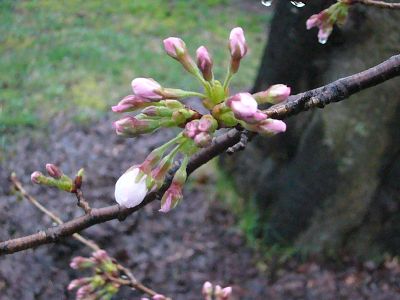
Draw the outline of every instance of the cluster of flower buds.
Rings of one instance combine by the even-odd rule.
[[[187,177],[186,170],[189,157],[195,153],[201,148],[209,146],[216,132],[220,128],[233,127],[239,124],[249,130],[270,136],[286,130],[286,125],[282,121],[270,119],[266,113],[258,109],[258,104],[267,103],[273,104],[286,100],[290,93],[290,88],[282,84],[272,86],[265,91],[252,95],[248,93],[241,93],[229,96],[229,84],[234,75],[238,72],[241,61],[249,51],[242,27],[233,28],[229,37],[229,45],[230,60],[226,77],[222,83],[213,76],[213,60],[206,47],[200,46],[196,52],[196,61],[191,57],[183,40],[176,37],[171,37],[164,40],[164,47],[167,54],[181,64],[185,70],[197,78],[204,88],[202,93],[178,89],[166,88],[150,78],[137,78],[132,81],[133,94],[122,99],[112,110],[117,113],[141,111],[134,116],[127,116],[113,123],[117,134],[127,137],[135,137],[142,134],[150,133],[162,127],[172,127],[185,128],[175,138],[153,151],[142,164],[132,167],[121,176],[116,183],[115,194],[116,201],[121,205],[127,207],[133,207],[139,205],[146,196],[147,192],[161,187],[177,155],[183,158],[180,168],[176,173],[169,188],[162,198],[160,211],[167,212],[176,206],[182,198],[182,189]],[[209,110],[209,114],[202,115],[179,101],[188,97],[196,97],[200,98],[204,107]]]
[[[217,285],[213,286],[209,281],[205,282],[202,289],[202,293],[204,297],[204,300],[229,300],[232,294],[232,288],[230,287],[221,288],[221,286]]]
[[[31,181],[36,184],[45,185],[55,187],[61,190],[73,193],[75,193],[77,189],[81,188],[84,173],[84,169],[80,169],[77,173],[74,179],[72,179],[61,171],[60,168],[53,164],[46,164],[46,170],[49,176],[45,176],[44,174],[39,171],[36,171],[31,174]]]
[[[318,34],[318,39],[321,44],[325,44],[329,37],[332,32],[334,24],[343,25],[346,20],[348,13],[349,7],[353,1],[351,0],[338,0],[338,2],[332,5],[328,8],[324,10],[317,14],[312,15],[306,22],[307,29],[312,29],[310,28],[316,27],[319,29]]]
[[[150,105],[146,102],[139,102],[146,107],[141,112],[141,113],[135,116],[127,116],[115,122],[114,125],[117,134],[126,137],[135,137],[142,134],[150,133],[162,127],[178,127],[195,118],[199,118],[200,114],[194,110],[186,107],[180,102],[176,100],[163,100]],[[116,111],[123,111],[126,107],[129,111],[133,106],[128,107],[127,102],[120,104],[125,100],[122,100],[118,106],[113,108]]]
[[[68,286],[68,290],[77,289],[76,296],[76,300],[100,299],[105,300],[111,299],[118,291],[121,286],[120,275],[117,265],[109,256],[105,250],[99,250],[94,252],[90,258],[78,256],[73,258],[70,264],[70,267],[77,270],[91,270],[94,275],[90,277],[84,277],[73,280]]]
[[[218,123],[212,115],[203,115],[200,120],[194,120],[186,124],[183,134],[184,136],[189,138],[193,140],[196,145],[201,148],[209,146],[212,140],[212,137],[218,126]]]

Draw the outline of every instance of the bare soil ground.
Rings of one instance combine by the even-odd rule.
[[[201,284],[206,280],[234,287],[235,299],[400,299],[400,266],[395,259],[378,266],[370,262],[334,269],[314,262],[299,263],[293,262],[277,272],[276,280],[270,281],[268,275],[257,267],[262,255],[248,247],[244,236],[236,227],[236,219],[220,199],[216,199],[212,191],[215,178],[208,169],[202,169],[192,180],[187,189],[184,201],[171,214],[158,213],[159,203],[154,203],[122,222],[113,221],[90,228],[82,234],[97,242],[113,256],[130,268],[139,280],[176,300],[185,299],[200,299]],[[87,199],[94,208],[113,204],[113,186],[120,174],[132,164],[141,162],[149,151],[169,137],[166,131],[157,134],[133,140],[117,138],[111,127],[111,121],[108,117],[88,126],[76,126],[71,124],[66,117],[58,116],[51,124],[46,132],[41,134],[27,132],[10,147],[0,165],[0,240],[21,236],[53,225],[48,219],[24,200],[11,193],[8,177],[15,170],[30,192],[49,208],[66,220],[81,215],[73,196],[56,190],[31,185],[29,176],[35,170],[43,170],[45,163],[50,162],[60,165],[64,172],[71,175],[82,166],[87,174],[83,189]],[[56,244],[44,246],[0,258],[0,300],[58,299],[74,299],[74,294],[67,292],[66,287],[70,281],[79,275],[67,266],[73,256],[89,254],[88,249],[72,239],[66,239]],[[140,299],[139,295],[123,288],[115,299]]]

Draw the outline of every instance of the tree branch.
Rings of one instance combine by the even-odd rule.
[[[288,101],[273,106],[265,110],[269,117],[277,119],[283,119],[295,114],[317,107],[321,108],[333,102],[337,102],[345,99],[353,94],[386,81],[392,78],[400,75],[400,55],[395,55],[382,63],[365,71],[343,78],[321,87],[289,97]],[[129,215],[140,209],[154,200],[160,198],[169,185],[171,180],[171,176],[169,176],[164,185],[159,191],[148,194],[141,204],[133,208],[124,208],[116,205],[100,208],[93,208],[90,213],[67,222],[61,225],[47,229],[31,235],[6,241],[0,243],[0,255],[13,253],[45,244],[56,242],[65,237],[72,235],[96,224],[102,223],[114,219],[123,220]],[[202,150],[192,157],[188,166],[187,170],[189,174],[208,161],[222,153],[239,142],[241,138],[241,132],[235,129],[231,129],[226,133],[216,138],[211,146]]]
[[[372,6],[380,8],[389,9],[400,9],[400,3],[392,3],[383,1],[369,0],[350,0],[350,4],[357,4],[355,3],[362,4],[368,6]]]

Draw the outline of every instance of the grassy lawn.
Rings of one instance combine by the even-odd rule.
[[[31,0],[23,1],[1,0],[0,8],[0,137],[12,133],[17,129],[43,125],[60,111],[74,111],[77,120],[88,120],[108,110],[110,105],[117,102],[121,97],[130,93],[130,82],[135,76],[152,77],[164,85],[188,89],[199,89],[197,82],[185,73],[179,64],[163,54],[162,39],[169,36],[178,36],[184,39],[192,54],[203,43],[213,53],[217,76],[224,76],[228,59],[227,40],[230,29],[236,26],[243,26],[250,48],[249,56],[243,61],[240,73],[233,81],[233,88],[238,89],[249,87],[254,77],[265,39],[265,29],[271,13],[257,1],[207,0],[159,0],[101,1],[91,0],[81,1]]]

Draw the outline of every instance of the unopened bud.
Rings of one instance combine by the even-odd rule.
[[[57,179],[62,178],[60,177],[64,174],[63,173],[56,165],[52,164],[46,164],[46,169],[49,175],[54,178]]]
[[[169,37],[163,41],[165,50],[168,55],[175,59],[180,59],[178,58],[183,55],[188,52],[187,51],[186,45],[182,39],[174,37]]]
[[[110,258],[108,254],[105,250],[101,249],[92,253],[92,256],[96,261],[101,262],[107,261],[111,259]]]
[[[185,44],[183,40],[179,38],[173,37],[169,37],[163,41],[164,45],[164,48],[167,54],[181,63],[182,65],[189,73],[196,74],[196,70],[198,72],[196,65],[190,56],[188,52]]]
[[[197,136],[194,137],[194,141],[197,147],[204,148],[210,145],[212,141],[212,135],[206,132],[201,132],[195,135]]]
[[[232,28],[229,39],[229,46],[231,57],[231,61],[230,72],[233,74],[237,72],[239,68],[240,62],[240,61],[246,54],[248,49],[244,35],[243,29],[241,27],[237,27],[233,29]]]
[[[70,263],[70,267],[73,269],[83,269],[93,267],[95,264],[93,260],[92,259],[79,256],[77,256],[72,259]]]
[[[31,181],[36,184],[41,184],[46,177],[40,172],[38,171],[36,171],[31,174]]]
[[[270,87],[265,91],[254,94],[253,95],[254,98],[259,104],[266,103],[276,104],[286,100],[289,96],[291,91],[290,87],[287,86],[283,84],[277,84]]]
[[[210,81],[211,81],[213,77],[212,70],[213,62],[211,57],[206,47],[202,46],[198,48],[196,52],[197,56],[197,65],[200,70],[202,73],[205,80]]]
[[[252,131],[256,132],[262,135],[269,136],[271,136],[286,131],[286,125],[283,121],[279,120],[271,119],[267,119],[255,124],[243,124],[244,127],[249,130]]]
[[[205,296],[211,296],[213,291],[213,285],[208,281],[206,281],[203,285],[202,290],[202,294]]]
[[[237,119],[242,120],[248,123],[257,123],[267,118],[267,115],[258,110],[258,106],[256,101],[251,94],[247,93],[240,93],[233,96],[226,101],[226,105],[231,108],[232,111]]]
[[[133,79],[131,84],[134,93],[137,97],[144,98],[152,100],[161,100],[163,97],[157,92],[162,89],[161,85],[153,79],[151,78],[135,78],[137,79]]]
[[[137,110],[154,104],[151,100],[152,99],[141,98],[135,95],[128,95],[119,102],[116,106],[112,106],[112,111],[118,113],[128,112]]]
[[[128,137],[135,137],[141,134],[149,133],[155,130],[160,127],[159,122],[153,120],[139,119],[139,116],[135,117],[127,116],[113,123],[113,125],[116,131],[117,135]]]

